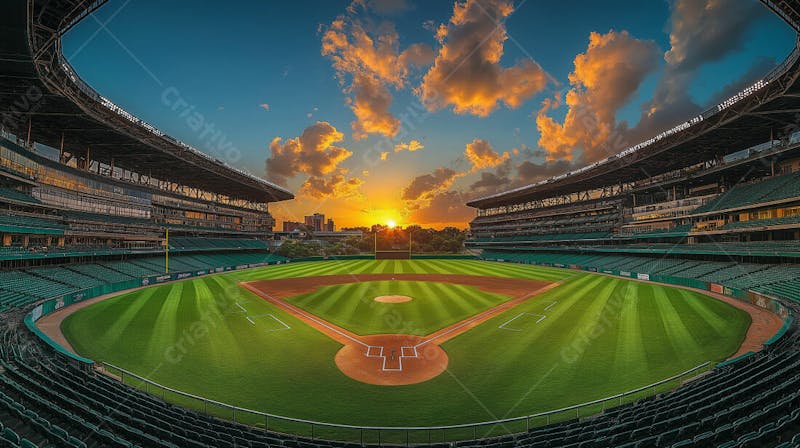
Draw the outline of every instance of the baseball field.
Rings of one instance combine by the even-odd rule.
[[[740,350],[752,321],[748,312],[694,291],[570,270],[467,260],[355,260],[297,263],[215,275],[146,288],[95,303],[68,315],[60,325],[65,337],[80,355],[116,365],[171,388],[249,409],[298,418],[345,424],[387,426],[443,425],[487,421],[545,411],[609,396],[664,379],[708,361],[722,361]]]

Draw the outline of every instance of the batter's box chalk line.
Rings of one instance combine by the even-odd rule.
[[[419,356],[415,346],[400,346],[400,353],[395,353],[398,359],[398,368],[391,368],[387,367],[388,358],[392,355],[386,356],[384,353],[384,346],[367,346],[366,357],[371,358],[383,358],[381,371],[392,372],[398,372],[403,371],[403,358],[418,358]]]
[[[225,311],[224,315],[231,316],[245,315],[249,312],[238,302],[236,302],[234,307],[233,305],[230,310]]]
[[[291,328],[290,326],[278,318],[274,314],[269,313],[265,314],[250,316],[245,316],[246,320],[256,327],[256,323],[255,319],[272,318],[280,327],[278,328],[273,328],[264,330],[264,332],[269,333],[290,330]]]
[[[521,332],[524,330],[517,328],[513,328],[512,323],[518,319],[526,316],[530,316],[536,318],[536,322],[537,324],[544,320],[547,316],[542,314],[530,313],[523,312],[517,315],[509,320],[498,326],[498,330],[499,329],[510,331]]]

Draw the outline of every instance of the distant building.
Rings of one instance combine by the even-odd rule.
[[[301,222],[291,221],[284,221],[282,227],[283,232],[292,232],[296,230],[303,230],[305,226],[305,224]]]
[[[329,218],[325,226],[325,231],[328,232],[335,232],[335,225],[333,220]]]
[[[312,215],[306,216],[305,215],[304,222],[308,230],[317,232],[325,230],[325,214],[316,213]]]

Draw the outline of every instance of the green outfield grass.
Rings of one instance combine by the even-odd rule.
[[[466,423],[524,415],[597,399],[652,383],[708,361],[722,361],[738,349],[750,322],[749,315],[724,303],[691,291],[569,270],[477,261],[432,260],[390,261],[360,260],[300,263],[211,276],[143,289],[107,300],[81,310],[66,319],[61,328],[79,353],[92,359],[109,362],[176,389],[250,409],[313,420],[362,425],[407,426]],[[341,345],[237,284],[242,281],[276,278],[359,273],[428,273],[477,275],[559,281],[564,284],[495,317],[442,345],[451,360],[448,371],[430,381],[412,386],[384,387],[361,384],[340,373],[333,360]],[[387,282],[373,282],[371,286],[343,285],[290,299],[321,317],[365,333],[385,331],[368,308],[356,304],[360,292],[410,295],[416,299],[404,316],[423,334],[491,306],[505,298],[462,287],[441,289],[442,295],[418,291],[441,288],[441,284],[419,285],[415,282],[396,282],[403,290],[392,290]]]
[[[474,287],[462,285],[430,282],[410,281],[372,281],[322,287],[314,292],[290,298],[289,302],[318,316],[323,316],[328,321],[359,335],[384,334],[408,334],[424,336],[468,318],[510,299],[508,296],[484,292]],[[412,297],[413,301],[402,303],[375,303],[374,298],[382,295],[401,295]]]

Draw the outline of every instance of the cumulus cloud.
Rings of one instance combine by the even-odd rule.
[[[659,50],[655,42],[636,39],[625,32],[612,31],[605,34],[591,33],[587,50],[574,58],[574,71],[569,76],[571,87],[564,100],[568,110],[563,123],[558,123],[546,113],[552,109],[560,106],[560,99],[546,100],[536,117],[537,127],[540,133],[539,146],[546,152],[548,160],[561,159],[571,160],[576,157],[575,151],[580,150],[581,158],[586,162],[597,160],[617,151],[615,143],[610,141],[613,134],[621,130],[617,127],[615,115],[618,109],[629,101],[647,75],[657,67]]]
[[[472,171],[477,171],[482,169],[494,167],[509,159],[509,153],[505,152],[501,154],[494,150],[488,140],[475,139],[466,145],[464,154],[472,166]]]
[[[539,163],[527,160],[515,166],[510,159],[505,161],[493,170],[481,172],[480,178],[469,186],[469,192],[468,196],[472,199],[506,191],[510,189],[526,185],[570,171],[576,167],[571,161],[563,160],[547,161]]]
[[[450,106],[456,114],[469,114],[484,117],[493,112],[501,103],[510,108],[516,108],[535,94],[543,90],[548,82],[548,76],[537,63],[529,59],[523,60],[510,67],[501,67],[500,62],[504,52],[504,44],[508,37],[504,21],[514,10],[512,2],[504,0],[468,0],[455,3],[453,14],[448,24],[441,24],[435,35],[442,44],[431,68],[425,75],[418,91],[425,106],[432,112]]]
[[[634,133],[636,139],[647,137],[673,126],[700,112],[702,107],[694,103],[688,93],[690,85],[699,67],[706,63],[719,60],[741,47],[747,30],[764,13],[765,8],[757,2],[738,0],[677,0],[671,3],[670,30],[670,49],[664,53],[665,69],[658,83],[652,100],[643,106],[641,119]]]
[[[327,176],[311,176],[302,185],[300,191],[302,195],[316,199],[321,199],[331,197],[340,199],[361,195],[359,190],[364,181],[358,178],[347,178],[347,169],[337,168],[334,172]]]
[[[673,70],[681,71],[694,70],[707,62],[721,59],[731,51],[741,47],[744,37],[743,31],[756,19],[767,10],[757,2],[738,0],[677,0],[672,3],[670,22],[670,50],[665,53],[664,58]]]
[[[419,141],[415,140],[411,140],[407,143],[403,142],[396,144],[394,148],[394,152],[400,152],[404,150],[411,152],[414,152],[419,150],[424,149],[424,145],[422,145]]]
[[[365,139],[370,133],[391,137],[397,136],[401,122],[389,112],[393,99],[388,87],[400,89],[405,86],[411,69],[429,64],[433,56],[432,48],[424,44],[414,44],[400,52],[399,36],[393,24],[385,21],[368,27],[359,20],[348,16],[340,16],[323,30],[321,55],[329,57],[340,81],[345,87],[345,93],[349,94],[348,103],[356,116],[356,120],[352,125],[355,139]]]
[[[353,135],[354,140],[363,140],[370,134],[378,134],[393,138],[399,132],[400,122],[389,110],[393,99],[389,91],[374,77],[362,74],[357,74],[354,79],[351,88],[354,98],[348,100],[357,120],[352,123]]]
[[[267,103],[261,103],[263,104],[259,104],[259,107],[266,111],[270,111],[270,105]]]
[[[511,160],[506,159],[494,171],[485,171],[480,173],[480,178],[469,186],[472,196],[476,197],[482,195],[490,195],[508,189],[512,182],[511,174],[512,168]]]
[[[473,210],[465,205],[467,199],[459,191],[443,191],[434,194],[427,204],[423,204],[410,210],[410,217],[411,221],[430,225],[446,225],[454,223],[464,223],[474,218],[475,214]]]
[[[301,187],[301,194],[315,198],[353,196],[363,182],[357,178],[346,178],[347,170],[337,166],[352,155],[351,151],[335,145],[343,140],[343,134],[328,122],[318,122],[306,128],[300,136],[283,141],[281,137],[275,137],[270,144],[270,155],[266,161],[267,179],[285,186],[289,178],[305,173],[308,177]]]
[[[453,182],[460,174],[451,168],[439,167],[434,172],[415,177],[402,192],[402,199],[408,201],[424,200],[428,199],[435,193],[443,191],[449,188]]]
[[[281,137],[275,137],[270,144],[270,155],[266,162],[266,170],[268,179],[282,185],[286,184],[287,179],[302,173],[311,176],[322,176],[335,170],[338,164],[353,154],[345,148],[335,145],[344,139],[344,135],[328,122],[318,122],[306,128],[300,136],[283,141]]]

